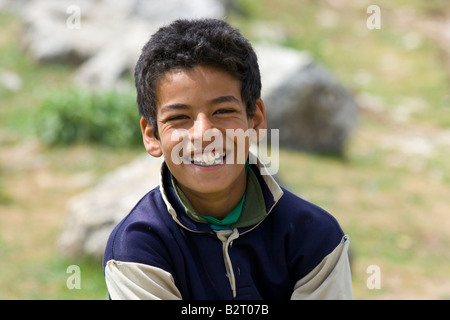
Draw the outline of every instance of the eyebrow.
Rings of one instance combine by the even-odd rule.
[[[235,97],[231,95],[227,95],[229,96],[222,96],[215,98],[210,101],[210,104],[218,104],[222,103],[231,102],[239,103],[239,100]]]
[[[175,104],[173,104],[165,106],[161,109],[161,112],[164,112],[174,110],[185,110],[190,108],[190,106],[185,104],[177,103]]]
[[[239,103],[239,100],[235,97],[231,95],[226,95],[228,96],[221,96],[211,99],[208,104],[212,105],[230,102]],[[190,106],[186,104],[178,103],[174,103],[176,104],[171,104],[163,107],[160,112],[166,112],[174,110],[186,110],[190,108]]]

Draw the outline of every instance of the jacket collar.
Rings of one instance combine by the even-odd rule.
[[[179,201],[173,186],[172,183],[169,170],[165,162],[163,162],[161,166],[160,175],[160,191],[168,211],[177,224],[186,229],[193,232],[212,232],[208,224],[196,222],[189,218],[185,212],[183,205]],[[267,169],[260,159],[253,154],[249,153],[250,168],[255,173],[261,188],[265,204],[266,212],[266,216],[270,213],[272,209],[283,195],[283,192],[281,188],[275,180],[269,173]],[[256,225],[260,223],[266,217],[263,217]],[[249,230],[255,226],[252,226],[244,229]]]

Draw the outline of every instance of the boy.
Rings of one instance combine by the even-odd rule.
[[[153,157],[165,157],[161,170],[161,185],[144,196],[127,217],[115,228],[110,237],[104,254],[104,271],[110,298],[119,299],[352,299],[351,278],[347,252],[349,241],[334,218],[325,211],[281,188],[265,170],[264,165],[249,152],[249,139],[262,139],[261,133],[266,127],[265,106],[260,97],[261,85],[257,58],[249,42],[237,31],[222,20],[204,19],[200,20],[178,20],[156,32],[144,47],[135,70],[137,101],[141,117],[140,125],[146,150]],[[253,132],[241,140],[236,132]]]

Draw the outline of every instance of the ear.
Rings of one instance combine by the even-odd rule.
[[[149,122],[143,117],[141,117],[140,124],[142,134],[143,138],[143,142],[146,149],[149,154],[155,157],[159,157],[162,155],[162,151],[161,147],[160,140],[154,135],[153,128]]]
[[[256,102],[256,108],[253,116],[250,120],[250,128],[252,128],[256,131],[257,135],[257,142],[261,141],[265,134],[265,130],[263,131],[259,131],[262,129],[266,129],[267,127],[266,116],[265,107],[264,103],[262,99],[257,99]]]

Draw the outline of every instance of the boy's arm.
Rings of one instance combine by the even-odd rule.
[[[107,262],[105,269],[105,277],[108,290],[111,299],[123,299],[162,300],[181,300],[182,297],[178,289],[175,285],[173,278],[170,273],[160,268],[139,263],[128,262],[124,262],[113,260]]]
[[[293,293],[291,297],[292,300],[307,299],[353,299],[350,267],[348,255],[349,239],[347,235],[345,235],[338,246],[317,265],[311,272],[296,282]]]

